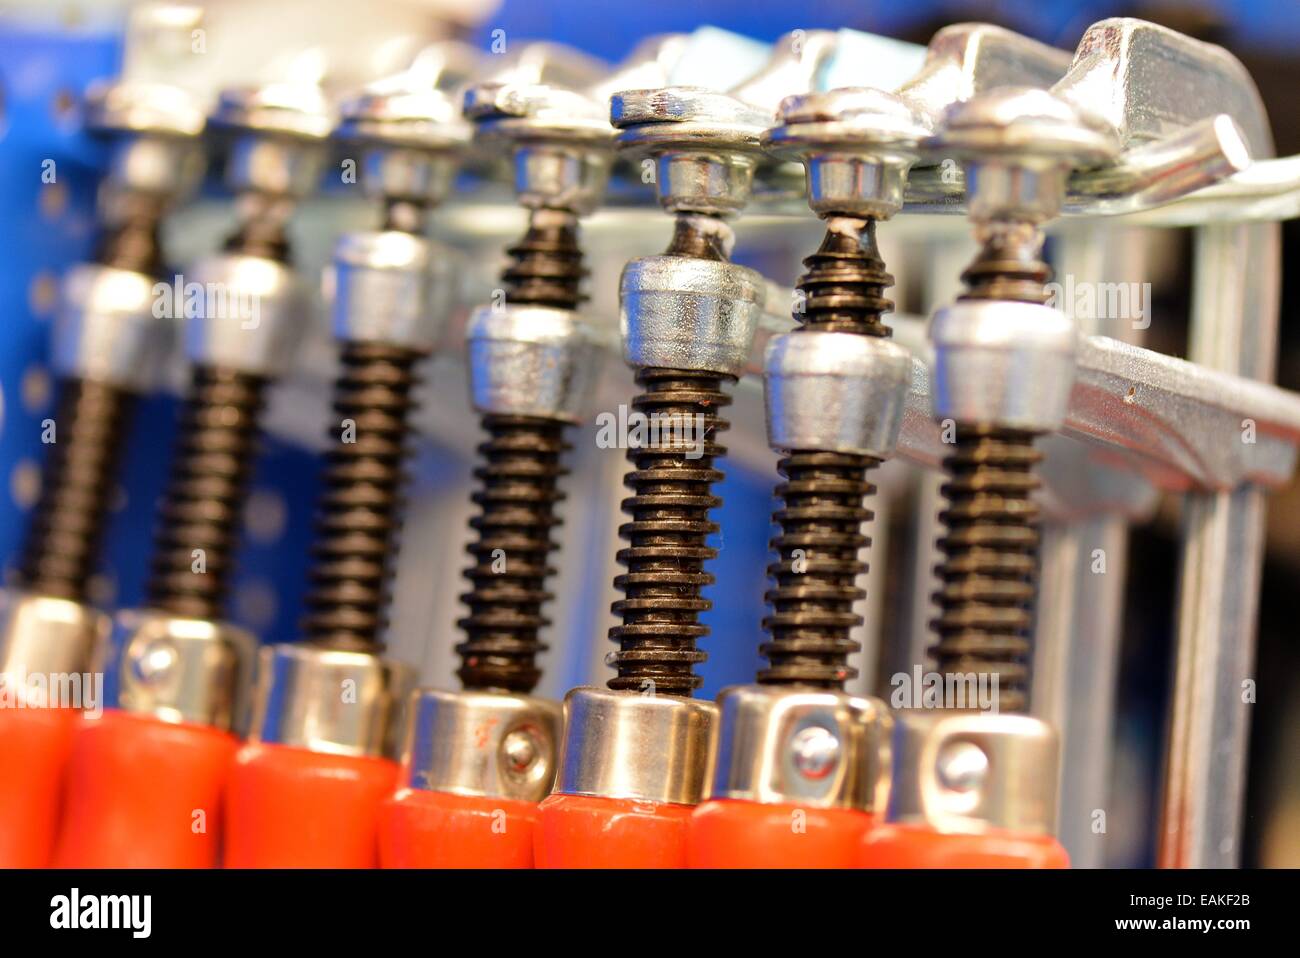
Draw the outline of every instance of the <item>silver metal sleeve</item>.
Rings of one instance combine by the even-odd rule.
[[[134,392],[147,392],[155,386],[174,337],[172,316],[177,314],[168,285],[136,272],[95,264],[80,264],[71,269],[63,281],[62,299],[53,330],[53,367],[62,375],[92,381]]]
[[[420,689],[411,694],[403,756],[402,785],[416,789],[537,802],[549,794],[556,772],[563,712],[559,703],[522,695]]]
[[[699,803],[711,777],[716,750],[716,704],[707,701],[583,687],[570,691],[564,701],[565,725],[556,793],[682,804]]]

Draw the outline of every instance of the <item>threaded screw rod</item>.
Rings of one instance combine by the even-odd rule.
[[[17,577],[23,588],[37,594],[83,602],[88,600],[88,582],[97,561],[127,424],[134,398],[119,388],[83,379],[71,378],[62,380],[54,436],[33,515],[20,552]]]
[[[377,343],[345,342],[341,348],[342,370],[335,381],[333,407],[340,420],[339,432],[331,432],[323,479],[324,490],[318,516],[303,631],[309,642],[343,650],[377,653],[382,651],[397,541],[414,400],[412,394],[417,382],[413,366],[423,355],[416,350]]]
[[[954,452],[943,461],[948,480],[942,490],[949,504],[939,518],[948,530],[938,543],[945,557],[936,572],[942,584],[934,599],[941,613],[932,624],[938,640],[931,650],[938,672],[947,675],[972,673],[997,677],[999,711],[1022,712],[1028,708],[1034,601],[1037,587],[1039,535],[1037,527],[1039,510],[1032,499],[1040,484],[1035,470],[1042,457],[1034,448],[1035,434],[990,423],[957,423]],[[1046,303],[1045,285],[1052,273],[1041,257],[1042,233],[1028,225],[994,224],[982,230],[982,248],[962,277],[968,288],[961,298]]]
[[[177,616],[213,620],[221,618],[231,576],[241,513],[258,441],[258,420],[263,404],[266,380],[237,370],[201,365],[194,367],[190,389],[181,409],[174,456],[160,511],[150,578],[146,586],[147,606]]]
[[[69,377],[60,379],[54,438],[42,476],[40,493],[20,551],[17,572],[20,586],[35,593],[85,603],[89,581],[98,557],[118,465],[134,402],[132,395],[117,386]],[[114,214],[97,241],[94,260],[104,266],[154,276],[162,271],[158,228],[165,204],[157,198],[133,194],[112,194]]]
[[[550,623],[541,610],[552,597],[545,584],[554,571],[547,558],[556,548],[551,532],[561,524],[555,510],[564,497],[558,482],[567,472],[559,463],[565,449],[563,421],[538,417],[486,413],[480,422],[488,438],[478,449],[480,464],[473,474],[477,485],[471,497],[480,512],[469,521],[475,537],[466,549],[474,563],[463,573],[471,588],[460,597],[470,613],[457,622],[466,637],[455,649],[462,662],[457,673],[465,690],[530,694],[541,678],[537,658],[546,648],[539,635]],[[524,237],[508,249],[510,260],[502,275],[507,303],[576,310],[582,302],[581,283],[585,275],[576,216],[564,210],[534,210]]]
[[[862,525],[874,516],[863,502],[876,491],[866,476],[881,461],[866,455],[820,450],[793,450],[777,466],[785,480],[774,491],[781,504],[773,511],[773,523],[782,529],[769,545],[778,558],[767,570],[776,585],[765,596],[773,612],[762,622],[771,639],[759,648],[770,664],[757,675],[761,684],[811,687],[838,690],[859,673],[848,662],[861,647],[851,636],[863,619],[853,611],[853,604],[866,595],[855,583],[868,570],[859,553],[870,546],[870,539],[862,533]],[[796,287],[802,295],[803,309],[795,313],[801,329],[885,337],[892,333],[880,318],[894,306],[882,293],[893,283],[877,250],[874,219],[833,217],[819,249],[803,261],[807,269]]]

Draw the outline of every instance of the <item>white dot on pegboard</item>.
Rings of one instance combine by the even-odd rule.
[[[275,544],[283,535],[287,519],[287,508],[283,495],[278,491],[271,489],[257,489],[252,492],[245,505],[244,518],[245,531],[249,538],[255,542],[263,544]]]
[[[274,622],[278,609],[278,599],[273,586],[265,579],[252,579],[242,585],[236,592],[236,608],[239,618],[257,630],[266,629]]]
[[[45,318],[52,314],[57,304],[58,296],[58,281],[54,274],[46,270],[34,276],[29,287],[28,293],[29,307],[32,313],[38,318]]]
[[[41,482],[41,476],[39,466],[31,459],[21,459],[13,468],[10,474],[10,492],[13,502],[21,509],[30,509],[36,502],[40,494]]]
[[[103,606],[110,606],[114,604],[117,594],[117,581],[111,574],[103,573],[98,573],[91,576],[87,582],[87,593],[92,603]]]
[[[26,369],[21,380],[20,391],[23,406],[26,411],[33,414],[41,412],[48,406],[52,388],[51,376],[44,366],[38,363],[34,363]]]

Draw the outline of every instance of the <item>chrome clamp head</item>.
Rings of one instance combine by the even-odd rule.
[[[655,184],[660,205],[670,211],[726,215],[738,213],[749,203],[754,173],[763,155],[761,137],[769,122],[769,112],[724,93],[689,87],[674,87],[657,89],[626,91],[615,94],[610,101],[610,122],[620,130],[616,141],[621,152],[629,156],[654,158],[656,166]]]
[[[550,307],[507,303],[500,306],[481,306],[474,311],[465,330],[470,364],[471,399],[476,410],[483,413],[530,416],[579,423],[588,410],[599,367],[599,344],[591,327],[575,312]]]
[[[891,339],[838,332],[802,330],[772,337],[766,346],[764,364],[764,388],[769,446],[780,452],[811,449],[860,454],[882,459],[892,457],[897,441],[912,374],[911,352]]]
[[[324,156],[324,144],[334,125],[332,112],[322,90],[312,84],[271,84],[259,88],[227,89],[220,93],[217,106],[209,121],[214,129],[234,138],[226,169],[227,182],[235,193],[250,192],[290,198],[302,198],[315,188]]]
[[[908,172],[920,155],[919,143],[933,132],[908,101],[893,93],[867,88],[847,88],[789,97],[781,103],[778,125],[764,132],[763,145],[776,156],[801,161],[805,167],[809,206],[821,216],[838,214],[887,219],[902,209]]]
[[[1049,306],[1031,303],[988,300],[960,300],[938,310],[930,322],[929,335],[934,347],[932,400],[935,419],[963,423],[989,423],[1036,432],[1053,432],[1063,425],[1074,380],[1078,333],[1074,322],[1066,313]]]
[[[357,143],[365,150],[362,184],[368,195],[383,198],[408,199],[432,206],[449,194],[459,163],[469,146],[472,131],[461,115],[459,99],[460,86],[478,66],[481,57],[461,43],[437,43],[425,49],[405,72],[374,83],[357,95],[344,99],[339,106],[340,122],[334,133],[338,140]]]
[[[235,731],[246,717],[247,695],[257,643],[249,632],[227,623],[179,617],[152,610],[121,612],[115,625],[122,639],[109,645],[110,653],[116,655],[119,680],[118,707],[131,712],[148,715],[168,723],[195,723]]]
[[[571,690],[564,700],[565,728],[555,792],[560,793],[690,805],[700,802],[708,786],[716,755],[717,706],[710,701],[582,687]]]
[[[768,686],[744,686],[725,689],[719,697],[721,713],[717,762],[709,797],[713,799],[737,799],[769,804],[794,803],[815,807],[883,811],[888,793],[891,720],[889,710],[878,700],[829,691],[784,689]]]
[[[163,286],[144,274],[97,264],[81,264],[73,267],[63,280],[60,305],[53,330],[52,363],[56,371],[65,376],[93,381],[136,393],[146,393],[155,386],[172,345],[174,303],[169,306],[167,297],[160,295]]]
[[[414,789],[535,802],[549,794],[556,773],[563,712],[558,703],[522,695],[417,689],[409,701],[400,785]]]
[[[201,261],[184,277],[184,287],[173,291],[173,304],[184,304],[186,355],[195,364],[220,365],[253,375],[272,378],[284,373],[292,362],[310,315],[310,304],[305,290],[291,266],[268,258],[222,252]]]
[[[335,337],[344,341],[380,343],[407,348],[421,353],[435,350],[453,306],[456,281],[452,256],[430,240],[407,232],[395,231],[345,233],[336,244],[330,277],[333,288],[333,329]]]
[[[198,184],[206,164],[201,137],[207,120],[199,102],[182,88],[168,84],[119,78],[112,81],[93,84],[87,92],[85,124],[87,131],[111,141],[108,180],[114,187],[125,192],[151,195],[169,202],[182,197]]]
[[[259,655],[249,740],[300,748],[321,753],[362,757],[394,757],[401,713],[414,684],[414,674],[410,667],[367,653],[332,650],[303,645],[281,644],[263,648]]]
[[[1120,143],[1113,130],[1093,115],[1079,110],[1066,100],[1045,89],[1002,86],[946,109],[939,131],[924,144],[928,150],[964,162],[969,216],[974,223],[1010,222],[1040,225],[1059,214],[1066,196],[1067,180],[1072,171],[1102,166],[1118,157]]]
[[[669,255],[634,258],[623,268],[620,284],[620,325],[625,359],[631,366],[700,369],[736,376],[744,371],[766,295],[763,277],[753,270],[728,262]]]
[[[900,710],[894,713],[893,778],[886,819],[891,822],[923,824],[941,833],[981,833],[991,830],[1005,830],[1025,834],[1055,834],[1057,812],[1058,742],[1055,731],[1046,722],[1027,716],[935,710]]]

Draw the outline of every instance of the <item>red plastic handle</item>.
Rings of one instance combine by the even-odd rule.
[[[378,865],[377,831],[380,805],[393,791],[399,767],[388,759],[325,754],[294,747],[249,742],[238,752],[228,785],[224,864],[227,868],[372,868]]]
[[[57,833],[63,782],[80,713],[70,708],[0,708],[0,868],[39,868],[50,864]]]
[[[148,716],[107,709],[99,718],[84,717],[76,730],[65,790],[65,813],[54,856],[55,867],[102,868],[208,868],[218,864],[222,790],[239,742],[233,735],[206,725],[167,723]]]
[[[1061,869],[1069,867],[1068,854],[1055,838],[1045,835],[1019,835],[1009,832],[993,832],[981,834],[960,834],[940,833],[922,825],[895,824],[882,826],[869,833],[860,847],[859,866],[869,868],[933,869]]]
[[[554,794],[540,802],[535,845],[535,865],[539,868],[685,868],[687,864],[687,831],[693,806],[562,794]]]
[[[387,868],[467,868],[528,869],[533,867],[534,830],[538,816],[537,805],[531,802],[403,788],[385,800],[381,809],[379,831],[381,866]]]
[[[861,841],[875,823],[874,815],[855,810],[814,808],[792,804],[766,804],[736,800],[708,801],[696,808],[690,820],[688,858],[691,868],[812,868],[835,869],[856,867]]]

